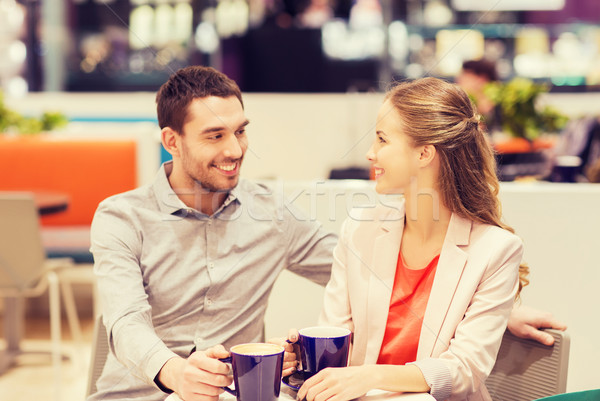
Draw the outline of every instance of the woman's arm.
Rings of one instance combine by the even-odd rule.
[[[430,394],[437,399],[462,399],[479,390],[483,385],[494,365],[496,358],[513,304],[518,285],[518,268],[522,259],[523,247],[520,239],[506,231],[495,227],[479,236],[480,240],[468,251],[470,259],[457,290],[461,295],[455,295],[443,325],[436,337],[437,343],[430,356],[414,362],[421,370],[431,389]],[[445,369],[449,374],[440,375]]]
[[[325,399],[329,401],[345,401],[354,399],[362,396],[372,389],[380,389],[393,392],[428,392],[430,389],[426,382],[420,369],[413,365],[363,365],[343,368],[333,368],[325,369],[309,379],[304,383],[298,392],[298,399],[306,399],[310,401],[318,399]]]

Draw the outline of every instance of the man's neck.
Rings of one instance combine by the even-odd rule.
[[[209,216],[214,214],[223,204],[227,198],[229,192],[214,192],[208,191],[198,185],[199,188],[190,190],[173,190],[186,206],[193,208]]]
[[[198,183],[190,180],[183,180],[171,171],[167,172],[169,184],[180,200],[188,207],[198,210],[207,215],[213,215],[223,204],[229,195],[229,191],[218,192],[208,190]]]

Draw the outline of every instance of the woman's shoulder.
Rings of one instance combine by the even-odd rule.
[[[521,248],[523,245],[521,238],[517,235],[506,229],[495,225],[474,222],[471,235],[471,242],[478,244],[487,244],[492,245],[494,244],[499,246],[512,248],[514,247]]]

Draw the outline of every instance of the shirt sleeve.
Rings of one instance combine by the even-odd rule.
[[[91,248],[94,258],[94,270],[97,280],[103,311],[103,320],[106,327],[109,340],[109,347],[119,361],[133,374],[148,384],[157,387],[154,379],[167,360],[177,355],[169,349],[157,335],[153,327],[151,309],[145,289],[142,271],[139,258],[141,252],[142,240],[136,228],[129,205],[120,203],[112,198],[101,203],[94,217],[91,229]]]
[[[328,282],[331,272],[333,250],[337,241],[337,237],[334,233],[326,231],[319,222],[313,219],[312,220],[296,207],[292,205],[286,205],[286,214],[283,221],[287,250],[287,268],[291,271],[304,277],[318,284],[323,286]]]
[[[348,244],[346,230],[350,220],[346,220],[343,224],[340,238],[334,250],[334,256],[331,277],[325,289],[324,300],[323,307],[319,319],[319,325],[345,327],[354,332],[352,320],[350,302],[348,292],[347,267],[347,250]]]

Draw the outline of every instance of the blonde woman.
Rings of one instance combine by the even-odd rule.
[[[523,249],[521,240],[502,223],[494,156],[485,134],[479,127],[479,116],[465,92],[456,85],[431,77],[397,85],[389,92],[379,112],[374,141],[367,155],[375,171],[377,193],[402,193],[404,200],[396,210],[363,209],[345,222],[334,255],[332,277],[326,288],[320,324],[349,327],[354,334],[350,367],[323,370],[305,382],[298,392],[299,399],[339,401],[354,399],[375,388],[398,392],[428,392],[438,400],[491,400],[484,383],[493,366],[514,300],[520,289],[519,273]],[[526,283],[526,268],[522,268],[522,283]]]

